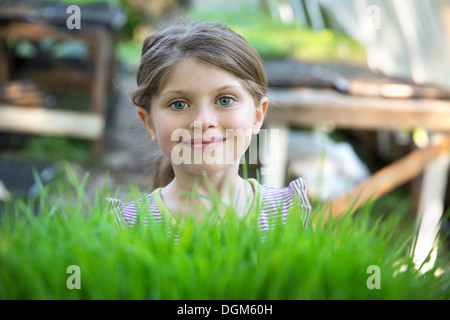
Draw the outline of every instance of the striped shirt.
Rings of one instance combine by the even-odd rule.
[[[307,195],[307,188],[304,180],[300,178],[289,183],[288,187],[272,187],[259,184],[255,179],[248,179],[253,187],[255,196],[248,213],[244,219],[250,224],[255,220],[263,231],[268,230],[278,221],[285,223],[290,212],[294,205],[300,216],[305,227],[311,212],[311,207]],[[172,224],[177,222],[165,205],[161,197],[161,192],[162,188],[158,188],[146,197],[137,201],[132,201],[124,204],[120,199],[108,198],[110,206],[111,213],[115,214],[119,221],[124,223],[128,226],[134,225],[138,218],[138,212],[142,212],[150,214],[154,221],[159,222],[163,220]],[[148,217],[144,214],[142,222],[146,225]]]

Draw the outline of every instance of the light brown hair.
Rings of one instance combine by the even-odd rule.
[[[140,64],[137,73],[137,90],[132,93],[132,101],[136,106],[144,108],[151,113],[151,103],[153,98],[158,95],[163,87],[171,69],[188,58],[193,58],[212,67],[228,72],[240,80],[245,88],[253,95],[255,103],[259,103],[260,99],[266,95],[267,87],[267,80],[260,56],[244,38],[225,25],[209,22],[198,23],[194,22],[174,25],[167,28],[150,33],[145,39],[143,44]],[[169,159],[161,154],[153,164],[153,188],[164,187],[174,178],[174,173]]]

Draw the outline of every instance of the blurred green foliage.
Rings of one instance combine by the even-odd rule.
[[[300,27],[295,24],[285,25],[278,19],[271,17],[269,13],[263,10],[256,10],[243,6],[236,6],[231,9],[220,8],[214,9],[212,5],[201,9],[192,9],[187,13],[187,18],[197,21],[213,21],[226,24],[246,38],[251,43],[264,59],[279,59],[292,58],[300,60],[315,62],[332,61],[340,61],[365,64],[366,54],[364,47],[345,33],[332,30],[328,28],[318,31],[313,30],[308,27]],[[144,15],[136,3],[122,0],[117,0],[112,2],[121,6],[127,14],[127,21],[120,32],[121,41],[118,45],[117,52],[119,58],[124,62],[130,65],[137,65],[140,57],[141,44],[139,39],[134,39],[134,33],[137,28],[143,26],[145,19]]]
[[[210,10],[192,11],[188,14],[190,18],[197,21],[213,21],[226,24],[250,42],[264,59],[278,59],[291,58],[308,61],[340,61],[365,62],[365,50],[360,44],[346,34],[326,29],[319,31],[315,31],[310,28],[304,27],[299,27],[294,24],[287,25],[278,20],[273,19],[267,12],[236,8],[232,10],[222,10],[212,11]]]
[[[79,163],[85,163],[89,161],[91,156],[90,151],[92,142],[84,140],[65,137],[33,137],[27,144],[26,148],[23,150],[22,155],[28,158],[39,160],[47,160],[60,161],[64,160]]]
[[[122,71],[131,73],[134,77],[135,73],[134,69],[137,68],[138,64],[140,60],[142,47],[142,43],[132,40],[127,41],[122,41],[117,44],[116,51],[117,56],[119,60],[129,68],[126,68]]]

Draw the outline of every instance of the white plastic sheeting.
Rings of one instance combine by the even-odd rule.
[[[450,87],[450,0],[435,0],[431,1],[415,0],[317,0],[330,15],[336,24],[366,47],[368,55],[368,64],[370,68],[391,76],[397,76],[409,78],[418,83],[427,83]]]

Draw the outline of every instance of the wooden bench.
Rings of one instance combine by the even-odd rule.
[[[431,99],[407,99],[352,96],[329,89],[298,88],[272,89],[269,94],[270,104],[265,121],[266,127],[280,129],[280,143],[269,146],[272,155],[277,153],[281,161],[275,161],[276,168],[270,168],[269,172],[279,173],[261,177],[264,184],[281,186],[284,181],[284,174],[286,167],[287,130],[289,125],[309,127],[326,123],[331,123],[337,128],[359,130],[397,130],[403,128],[412,129],[420,127],[424,128],[432,134],[431,142],[427,147],[413,151],[401,159],[380,170],[345,194],[331,201],[326,213],[325,222],[329,215],[335,217],[347,212],[352,213],[367,201],[376,199],[424,172],[417,218],[419,229],[418,246],[423,248],[421,252],[416,251],[416,261],[423,261],[434,245],[443,211],[450,157],[450,101]]]

